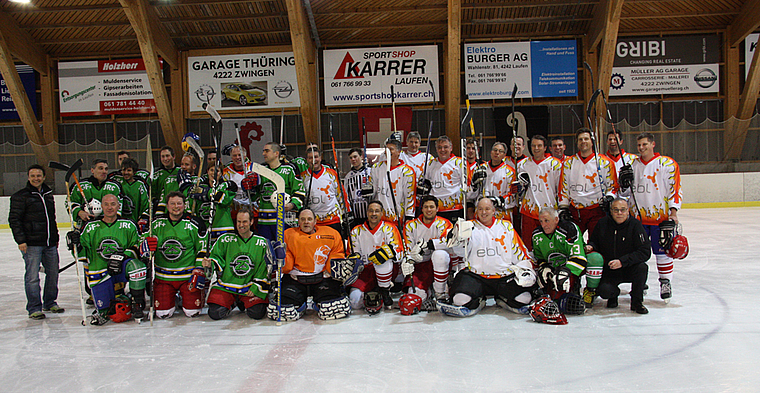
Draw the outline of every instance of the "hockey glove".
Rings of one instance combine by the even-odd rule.
[[[415,263],[419,263],[424,260],[424,256],[428,250],[435,250],[434,241],[431,239],[426,242],[424,240],[420,239],[410,250],[407,258]]]
[[[250,191],[260,184],[260,179],[258,174],[254,172],[253,172],[248,175],[241,181],[241,185],[244,191]]]
[[[67,232],[66,237],[66,241],[67,247],[70,251],[74,251],[74,247],[77,247],[77,250],[81,249],[80,238],[80,232],[76,230],[71,231]]]
[[[179,190],[183,192],[187,189],[193,185],[192,175],[188,172],[181,169],[180,169],[177,174],[177,181],[179,186]]]
[[[604,195],[600,201],[599,204],[603,211],[607,214],[611,213],[610,212],[611,205],[615,198],[612,194],[608,193],[608,194]]]
[[[376,265],[381,265],[387,261],[395,258],[396,254],[395,250],[389,245],[386,244],[374,251],[368,256],[368,261]]]
[[[192,270],[192,274],[189,280],[188,285],[188,289],[190,292],[194,292],[205,289],[206,277],[204,269],[198,268]]]
[[[202,203],[210,202],[212,200],[211,199],[209,191],[211,189],[207,186],[201,186],[199,192],[191,193],[189,196],[189,198],[193,199]]]
[[[432,183],[427,179],[422,179],[418,182],[417,187],[417,195],[420,196],[424,196],[429,195],[432,189]]]
[[[525,172],[522,172],[518,174],[518,178],[517,179],[519,183],[519,193],[522,194],[526,192],[531,183],[529,174]]]
[[[401,265],[401,269],[402,273],[405,277],[413,274],[415,269],[414,263],[409,260],[405,260],[399,265]]]
[[[578,236],[578,230],[576,226],[572,221],[560,219],[558,225],[558,226],[565,234],[568,243],[573,243],[577,240]]]
[[[559,211],[558,216],[561,222],[562,221],[572,221],[572,215],[569,210],[569,209],[565,207],[566,208],[560,208]]]
[[[479,165],[473,171],[471,179],[471,188],[475,188],[481,185],[485,180],[487,178],[487,174],[485,166]]]
[[[634,183],[634,174],[631,165],[628,164],[621,166],[618,177],[618,182],[622,190],[624,190],[632,187]]]
[[[361,196],[366,199],[370,199],[374,193],[374,190],[372,185],[368,183],[363,185],[362,186],[360,192]]]
[[[222,151],[221,151],[223,155],[228,156],[232,155],[231,154],[232,149],[235,147],[237,147],[237,144],[233,143],[232,143],[224,146],[223,145]]]
[[[282,243],[278,241],[272,241],[271,244],[273,252],[273,255],[279,266],[284,266],[284,261],[286,257],[286,247],[285,243]]]
[[[659,232],[660,232],[658,241],[660,246],[666,251],[670,249],[675,233],[676,224],[674,220],[669,219],[664,221],[659,224]]]
[[[500,196],[488,196],[487,198],[492,201],[493,204],[495,209],[504,209],[506,204],[505,201],[504,197]]]
[[[157,245],[158,241],[157,237],[153,236],[147,236],[142,242],[140,246],[140,258],[148,258],[150,252],[155,252],[157,249]]]
[[[140,219],[139,219],[137,224],[139,233],[144,233],[148,231],[149,229],[149,222],[147,218],[142,218]]]
[[[107,273],[111,276],[117,276],[122,272],[123,268],[123,263],[125,259],[124,255],[116,253],[110,255],[108,260],[107,267]]]

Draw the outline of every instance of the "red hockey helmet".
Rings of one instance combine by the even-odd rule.
[[[111,320],[117,323],[125,322],[132,318],[132,312],[131,305],[128,303],[122,302],[118,302],[113,305],[113,314],[110,314],[109,316]]]
[[[402,296],[399,300],[399,304],[400,310],[402,315],[413,315],[419,313],[421,308],[422,302],[421,297],[415,294],[411,293],[407,293]]]
[[[689,247],[687,239],[685,236],[678,234],[673,238],[670,248],[667,251],[667,255],[675,259],[683,259],[688,256],[689,251]]]
[[[544,295],[530,306],[530,315],[535,322],[560,325],[564,325],[568,323],[564,314],[562,314],[558,306],[548,295]]]

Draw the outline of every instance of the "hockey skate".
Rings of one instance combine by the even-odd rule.
[[[671,283],[669,279],[665,279],[661,278],[659,279],[660,283],[660,296],[663,301],[667,304],[670,302],[672,295],[672,290]]]
[[[583,300],[586,305],[587,308],[593,308],[593,302],[597,295],[596,293],[596,289],[593,289],[586,287],[583,292]]]
[[[99,312],[98,310],[94,310],[91,316],[90,324],[96,326],[100,326],[105,324],[111,320],[108,317],[105,312]]]

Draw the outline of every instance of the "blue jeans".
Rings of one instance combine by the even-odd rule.
[[[47,246],[27,246],[27,252],[22,254],[25,264],[25,288],[27,304],[26,308],[29,314],[34,312],[41,311],[43,307],[47,309],[55,305],[58,293],[59,258],[57,246],[45,247]],[[41,264],[45,269],[45,277],[43,302],[40,297],[40,268]]]

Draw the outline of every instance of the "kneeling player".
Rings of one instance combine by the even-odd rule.
[[[330,263],[336,259],[344,259],[343,241],[339,233],[329,226],[316,226],[316,218],[313,210],[305,209],[299,213],[298,227],[286,229],[284,239],[287,246],[285,261],[283,269],[282,287],[279,314],[277,304],[270,303],[267,314],[272,319],[294,320],[300,318],[305,310],[308,296],[312,296],[317,309],[317,314],[320,319],[337,319],[347,317],[351,310],[347,297],[341,293],[341,282],[330,277]]]
[[[169,194],[167,198],[167,214],[158,217],[152,224],[155,240],[146,239],[149,244],[160,244],[154,260],[155,267],[154,298],[154,303],[156,314],[159,318],[167,318],[172,316],[175,310],[175,303],[177,292],[182,295],[182,307],[186,316],[190,317],[199,316],[203,305],[203,296],[206,277],[201,263],[206,254],[204,248],[205,226],[199,219],[185,212],[185,199],[181,192],[175,191]]]
[[[383,207],[380,201],[370,201],[367,208],[367,220],[364,224],[354,227],[351,232],[351,241],[354,246],[354,251],[359,253],[363,261],[368,261],[358,280],[351,287],[349,294],[351,306],[354,310],[364,307],[370,315],[377,313],[384,307],[388,309],[392,308],[393,301],[390,295],[390,289],[393,277],[398,274],[398,268],[396,262],[402,254],[402,246],[400,234],[395,225],[383,220]]]
[[[233,307],[237,306],[251,318],[260,319],[265,316],[267,303],[266,299],[269,290],[268,267],[272,265],[270,250],[267,240],[260,236],[253,234],[251,230],[251,212],[244,207],[237,213],[236,224],[237,233],[228,233],[221,236],[216,242],[210,252],[209,258],[203,258],[203,267],[215,267],[217,276],[217,280],[212,287],[207,301],[209,305],[208,311],[209,317],[215,320],[226,318],[230,313]]]
[[[465,257],[465,268],[457,273],[452,284],[450,301],[438,303],[439,310],[443,313],[452,316],[467,316],[474,315],[484,307],[487,296],[494,296],[497,304],[511,311],[525,314],[528,310],[526,306],[531,303],[537,292],[536,276],[522,241],[509,221],[494,218],[495,209],[492,201],[486,197],[478,201],[476,212],[477,220],[457,223],[449,243],[456,253]]]
[[[70,232],[68,241],[84,250],[78,255],[86,263],[85,271],[97,309],[92,316],[91,325],[104,325],[109,319],[109,309],[116,298],[113,284],[129,282],[129,290],[134,306],[116,308],[120,315],[110,317],[119,323],[129,319],[129,312],[138,320],[143,318],[146,271],[145,264],[137,259],[137,247],[139,237],[136,225],[130,220],[117,217],[120,206],[118,198],[111,194],[107,194],[102,198],[103,219],[90,221],[84,227],[81,236],[76,232]]]
[[[585,271],[586,275],[587,286],[584,292],[584,296],[588,295],[590,307],[601,276],[603,261],[602,257],[597,253],[592,253],[587,256],[584,250],[584,242],[577,225],[569,221],[565,221],[561,225],[557,210],[547,206],[539,211],[539,222],[540,226],[533,231],[532,240],[539,285],[552,299],[558,302],[562,312],[570,314],[581,314],[585,312],[586,306],[581,300],[580,291],[580,277]]]
[[[409,253],[408,257],[401,265],[402,272],[407,279],[404,284],[407,293],[398,301],[402,314],[408,315],[420,310],[435,311],[435,302],[426,302],[430,288],[432,287],[435,299],[443,300],[448,297],[447,288],[447,280],[449,276],[450,257],[446,244],[446,236],[452,228],[452,224],[447,219],[437,216],[439,206],[437,197],[427,195],[420,199],[422,215],[406,224],[405,229],[405,239]]]

